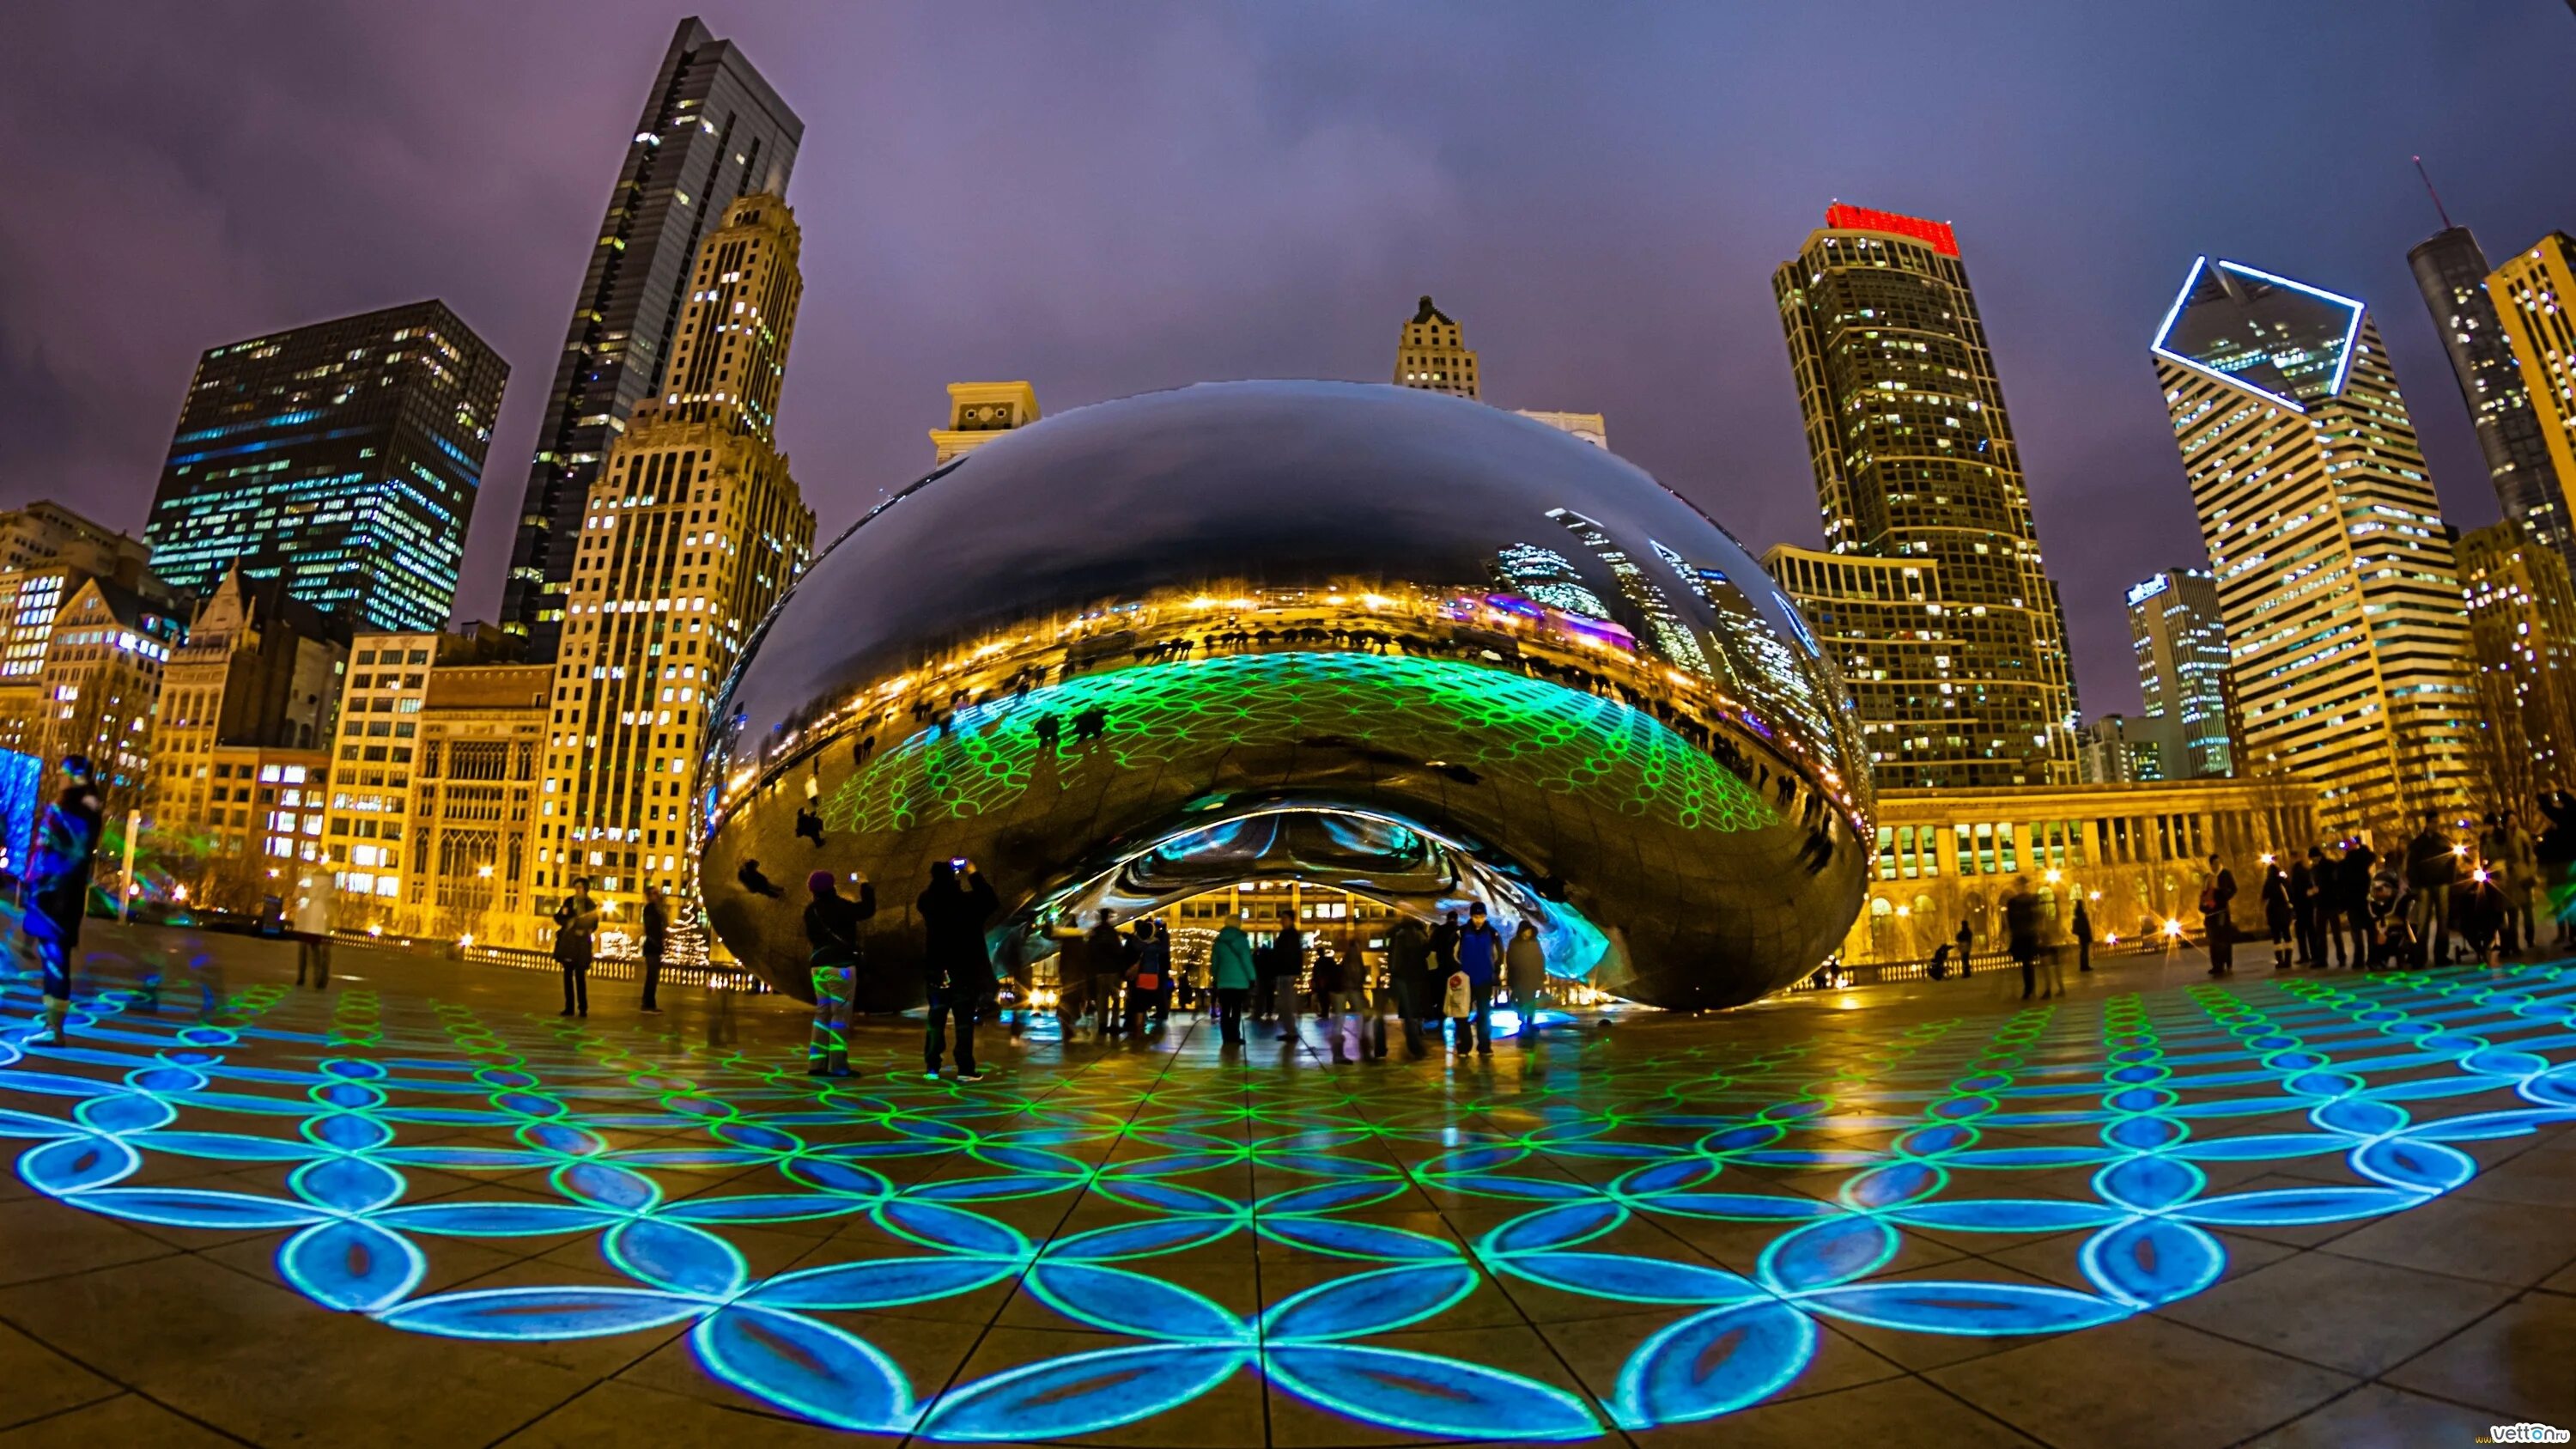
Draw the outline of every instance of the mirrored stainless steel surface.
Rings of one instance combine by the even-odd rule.
[[[871,877],[881,897],[867,940],[875,1005],[917,997],[918,895],[932,861],[971,856],[1006,905],[992,941],[1006,971],[1052,949],[1038,924],[1105,903],[1132,913],[1245,878],[1335,884],[1423,914],[1477,899],[1544,928],[1552,970],[1654,1005],[1738,1004],[1792,981],[1831,951],[1857,910],[1866,878],[1871,801],[1845,690],[1792,608],[1733,537],[1631,464],[1544,425],[1470,401],[1386,385],[1264,381],[1205,385],[1083,408],[999,437],[884,503],[828,549],[764,624],[719,699],[698,789],[704,887],[712,925],[736,956],[804,995],[803,880],[815,868]]]

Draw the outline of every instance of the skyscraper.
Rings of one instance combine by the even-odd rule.
[[[682,20],[649,91],[594,246],[551,386],[521,506],[501,613],[502,627],[531,637],[531,660],[550,661],[555,654],[590,484],[636,405],[662,392],[674,332],[702,239],[738,196],[764,192],[783,197],[803,128],[800,121],[732,42],[716,40],[697,17]]]
[[[2203,257],[2194,263],[2151,347],[2212,566],[2232,662],[2243,747],[2240,775],[2293,770],[2320,790],[2319,817],[2330,827],[2410,828],[2417,812],[2462,804],[2469,781],[2466,730],[2474,699],[2464,660],[2468,640],[2457,569],[2413,427],[2374,325],[2362,302],[2235,262]]]
[[[1820,498],[1827,551],[1775,550],[1765,561],[1803,605],[1837,619],[1825,633],[1840,650],[1881,787],[1966,788],[2076,780],[2075,700],[2057,591],[2044,569],[2018,454],[1993,361],[1952,229],[1944,223],[1836,204],[1796,258],[1779,266],[1773,284],[1791,354]],[[1827,562],[1845,556],[1902,562],[1905,575],[1874,568],[1835,570]],[[1801,594],[1839,579],[1857,590],[1848,596]]]
[[[2549,234],[2507,260],[2488,277],[2485,286],[2519,368],[2523,394],[2529,402],[2535,427],[2561,486],[2576,478],[2576,322],[2568,310],[2576,304],[2576,241],[2563,231]]]
[[[2129,589],[2126,598],[2145,716],[2166,730],[2172,749],[2160,762],[2161,778],[2174,780],[2234,775],[2235,726],[2229,654],[2215,579],[2206,569],[2163,570]]]
[[[2472,417],[2483,458],[2505,517],[2522,525],[2536,541],[2576,561],[2576,530],[2569,514],[2565,482],[2554,463],[2507,333],[2485,283],[2490,270],[2482,249],[2468,228],[2452,225],[2414,247],[2407,253],[2416,281],[2444,343],[2454,375]]]
[[[1461,326],[1436,308],[1428,294],[1420,297],[1416,314],[1403,328],[1393,381],[1403,386],[1444,392],[1472,399],[1481,398],[1476,352],[1464,347]]]
[[[798,227],[777,196],[755,193],[733,203],[684,282],[688,301],[674,338],[670,379],[660,396],[638,407],[590,488],[586,512],[579,516],[563,638],[557,654],[536,839],[536,899],[547,900],[577,874],[589,874],[615,925],[636,921],[646,883],[685,892],[692,882],[684,823],[709,698],[755,627],[808,562],[815,524],[771,435],[772,411],[801,293]]]
[[[379,627],[439,627],[452,605],[465,539],[508,369],[499,356],[439,301],[432,300],[324,322],[211,349],[202,356],[191,383],[145,531],[153,571],[174,587],[206,596],[233,567],[253,581],[282,576],[292,598]]]
[[[2477,678],[2479,743],[2474,757],[2490,797],[2509,803],[2530,801],[2539,790],[2576,783],[2576,584],[2556,551],[2539,546],[2510,520],[2463,535],[2458,546]]]

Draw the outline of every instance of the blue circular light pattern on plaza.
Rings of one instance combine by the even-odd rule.
[[[1969,1337],[2053,1333],[2102,1326],[2205,1290],[2227,1266],[2221,1231],[2352,1221],[2412,1209],[2470,1180],[2479,1164],[2459,1146],[2576,1119],[2576,968],[2544,964],[2499,972],[2300,977],[2039,1007],[1992,1018],[1873,1025],[1842,1016],[1800,1042],[1703,1027],[1582,1034],[1520,1072],[1207,1066],[1188,1056],[1141,1080],[1102,1060],[969,1086],[905,1078],[818,1082],[779,1064],[648,1035],[340,993],[326,1031],[305,1028],[309,999],[254,986],[184,1025],[124,987],[82,1001],[69,1047],[31,1047],[21,1025],[0,1032],[0,1126],[24,1182],[71,1207],[165,1227],[284,1232],[276,1271],[312,1301],[405,1331],[472,1339],[553,1340],[683,1328],[705,1372],[775,1410],[854,1431],[966,1442],[1088,1436],[1165,1414],[1244,1374],[1352,1421],[1449,1439],[1575,1440],[1718,1417],[1783,1391],[1811,1364],[1827,1325]],[[1558,1294],[1658,1316],[1626,1346],[1614,1379],[1577,1387],[1443,1353],[1442,1325],[1497,1293],[1526,1309]],[[1106,1346],[931,1383],[907,1373],[878,1313],[998,1289],[1021,1293]],[[444,1240],[589,1238],[619,1281],[424,1289]],[[2064,1248],[2060,1282],[1935,1270],[1890,1269],[1913,1235],[2002,1235]],[[1300,1290],[1242,1314],[1201,1291],[1212,1249],[1249,1239],[1298,1267]],[[755,1272],[735,1230],[825,1219],[866,1224],[779,1273]],[[272,1192],[140,1182],[154,1157],[279,1168]],[[1469,1236],[1424,1230],[1426,1205],[1490,1226]],[[479,1175],[524,1189],[541,1172],[547,1193],[456,1190]],[[1759,1248],[1693,1250],[1718,1234]]]

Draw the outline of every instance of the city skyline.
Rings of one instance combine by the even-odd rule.
[[[1147,44],[1142,18],[1085,17],[1080,54],[1139,47],[1102,87],[1027,74],[1059,27],[1021,26],[898,131],[901,78],[872,60],[945,44],[926,15],[707,14],[809,121],[796,200],[813,240],[805,338],[780,429],[827,536],[922,470],[919,437],[954,377],[1027,377],[1062,410],[1141,390],[1233,375],[1384,376],[1387,318],[1424,291],[1470,325],[1496,406],[1597,409],[1620,426],[1621,452],[1759,543],[1816,544],[1793,382],[1767,311],[1766,274],[1832,198],[1952,221],[1971,253],[2091,715],[2135,708],[2118,582],[2201,560],[2151,375],[2136,362],[2179,266],[2200,249],[2256,256],[2372,304],[2413,403],[2448,519],[2475,527],[2496,509],[2430,322],[2414,301],[2404,253],[2438,226],[2406,159],[2424,153],[2457,217],[2500,256],[2566,221],[2520,177],[2553,174],[2554,89],[2507,79],[2542,60],[2504,42],[2560,14],[2536,12],[2443,18],[2350,7],[2238,17],[2253,37],[2303,35],[2291,88],[2326,94],[2373,70],[2388,114],[2358,117],[2332,161],[2207,188],[2148,142],[2155,128],[2110,120],[2129,81],[2078,62],[2117,49],[2179,93],[2159,122],[2187,137],[2249,123],[2193,109],[2237,72],[2172,76],[2191,26],[2117,19],[1969,25],[1951,44],[2006,44],[2005,80],[1982,107],[1902,93],[1797,136],[1765,124],[1825,72],[1793,62],[1739,100],[1687,101],[1654,49],[1692,56],[1720,42],[1793,58],[1803,21],[1654,21],[1654,46],[1599,38],[1577,57],[1546,56],[1547,25],[1469,26],[1435,11],[1289,35],[1246,15],[1188,15]],[[285,181],[242,153],[241,127],[147,106],[103,129],[113,147],[182,177],[174,221],[128,229],[120,248],[167,247],[237,283],[140,314],[161,282],[108,309],[59,230],[108,202],[81,185],[0,236],[23,266],[0,325],[43,344],[0,359],[0,503],[75,496],[116,527],[137,528],[150,476],[131,461],[165,446],[186,370],[166,356],[416,295],[443,295],[517,366],[485,479],[503,487],[533,449],[545,377],[637,95],[678,14],[612,23],[578,11],[424,26],[389,19],[291,37],[303,64],[379,66],[386,113],[343,142],[298,138],[297,230],[361,241],[320,257],[252,211]],[[388,147],[411,182],[446,174],[436,72],[461,39],[498,60],[466,154],[492,197],[432,218],[392,205],[417,235],[383,238],[384,182],[330,183]],[[1402,87],[1376,82],[1444,30],[1520,64],[1560,108],[1560,135],[1495,121],[1492,85],[1454,56]],[[508,500],[480,509],[455,613],[493,617],[514,514]],[[1645,115],[1679,118],[1676,139],[1762,135],[1761,154],[1694,169],[1664,138],[1626,150],[1597,147]],[[39,86],[0,107],[0,123],[41,141],[88,110]],[[133,56],[138,77],[225,42],[176,18]],[[2512,116],[2471,124],[2443,114],[2472,62]],[[1065,139],[1103,128],[1136,174],[1088,175]],[[1531,207],[1534,185],[1581,226],[1516,217],[1508,240],[1465,223]],[[1868,142],[1901,100],[1929,107],[1901,156]],[[2062,155],[2080,146],[2117,164],[2119,209]],[[1231,169],[1271,178],[1248,218],[1223,216]],[[1636,68],[1639,112],[1585,81],[1603,63]],[[2538,140],[2511,158],[2479,154],[2489,124]],[[243,235],[197,259],[188,240],[216,220]],[[1227,149],[1172,128],[1206,104]],[[2009,140],[2041,118],[2072,133],[2041,148]],[[1359,79],[1326,86],[1325,68],[1356,55]],[[74,44],[70,11],[35,26]],[[1131,202],[1172,193],[1150,227]],[[1161,292],[1134,294],[1139,254]],[[1069,180],[1107,202],[1067,206]]]

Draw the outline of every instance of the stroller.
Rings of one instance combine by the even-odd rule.
[[[2411,924],[2411,896],[2399,874],[2385,870],[2373,878],[2367,901],[2370,949],[2361,969],[2368,970],[2396,969],[2421,964],[2422,944]]]

